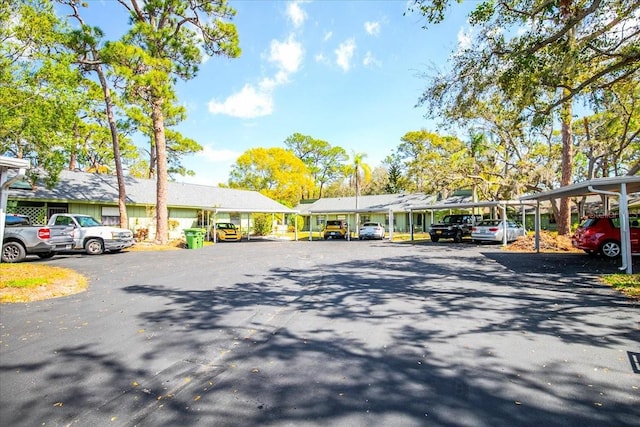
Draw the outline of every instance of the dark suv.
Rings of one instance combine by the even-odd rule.
[[[589,254],[600,254],[608,258],[613,258],[618,257],[621,253],[620,220],[619,216],[609,215],[588,217],[582,222],[575,232],[572,238],[572,245],[577,248],[583,250]],[[631,253],[640,253],[640,215],[631,214],[629,224],[631,247]]]
[[[454,215],[447,215],[438,223],[432,224],[429,231],[431,242],[437,242],[442,238],[447,238],[452,239],[457,243],[462,242],[463,238],[471,235],[473,226],[483,219],[481,215],[463,214],[458,214]]]

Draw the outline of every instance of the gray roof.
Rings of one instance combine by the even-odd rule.
[[[322,198],[311,204],[301,204],[296,207],[296,210],[303,214],[337,213],[360,212],[405,212],[409,211],[412,205],[433,203],[437,200],[434,196],[426,195],[422,193],[415,193],[411,194],[397,194],[373,195],[359,196],[357,202],[358,207],[356,210],[356,197]]]
[[[598,191],[620,192],[623,184],[625,185],[627,194],[636,193],[640,192],[640,176],[616,176],[618,177],[597,178],[573,184],[548,191],[533,194],[521,197],[520,200],[548,200],[563,197],[571,197],[592,194],[598,194]]]
[[[207,209],[220,211],[233,212],[293,213],[295,211],[265,196],[258,192],[201,185],[172,182],[167,183],[167,206],[174,208],[184,208]],[[20,200],[43,200],[61,202],[118,204],[118,189],[116,176],[63,170],[60,175],[60,180],[54,188],[48,189],[41,183],[33,190],[11,189],[10,198]],[[127,200],[127,205],[156,205],[156,180],[140,179],[126,176],[125,180]]]

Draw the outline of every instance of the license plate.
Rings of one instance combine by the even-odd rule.
[[[436,230],[436,234],[440,234],[443,232],[440,230]]]

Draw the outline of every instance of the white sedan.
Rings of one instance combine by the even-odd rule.
[[[373,222],[366,222],[360,227],[358,236],[360,240],[367,239],[383,239],[385,235],[385,230],[382,224]]]
[[[471,237],[474,242],[488,241],[497,242],[502,242],[504,237],[503,228],[505,223],[500,219],[485,219],[476,224],[472,229]],[[527,234],[523,226],[515,221],[507,220],[507,242],[515,241],[518,237]]]

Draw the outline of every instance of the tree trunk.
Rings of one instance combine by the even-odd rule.
[[[166,144],[164,122],[162,107],[163,101],[156,99],[152,105],[152,116],[155,146],[156,150],[156,165],[157,169],[156,182],[156,194],[157,198],[156,203],[156,228],[155,243],[163,245],[168,242],[168,220],[167,195],[167,189],[168,175],[166,155]]]
[[[150,141],[149,160],[149,166],[148,177],[149,179],[153,179],[156,175],[156,166],[157,158],[156,145],[153,139],[155,139],[154,138]]]
[[[573,152],[572,111],[572,102],[570,98],[561,105],[561,116],[562,152],[561,175],[561,186],[566,186],[572,184],[573,160]],[[558,235],[569,235],[571,231],[571,219],[570,198],[561,198],[560,202],[559,215],[557,219]],[[572,5],[572,0],[561,0],[560,7],[562,17],[565,22],[571,19],[572,13],[571,7]],[[575,51],[575,29],[570,29],[567,34],[567,57],[571,57]],[[571,73],[573,73],[572,66],[569,63],[565,68],[566,75],[563,96],[567,96],[570,94],[567,88],[571,87]]]
[[[115,163],[118,188],[118,203],[120,219],[120,228],[128,228],[128,218],[126,206],[126,186],[124,181],[124,177],[122,165],[117,127],[113,111],[113,105],[108,84],[103,71],[102,66],[98,65],[96,69],[103,91],[107,116],[112,140],[114,159]]]
[[[572,106],[571,101],[567,101],[562,106],[562,123],[561,127],[562,141],[562,155],[561,178],[561,186],[566,186],[572,184],[573,160],[573,148],[572,115]],[[560,199],[559,215],[557,219],[558,235],[568,235],[571,231],[571,220],[570,199],[565,197]]]

